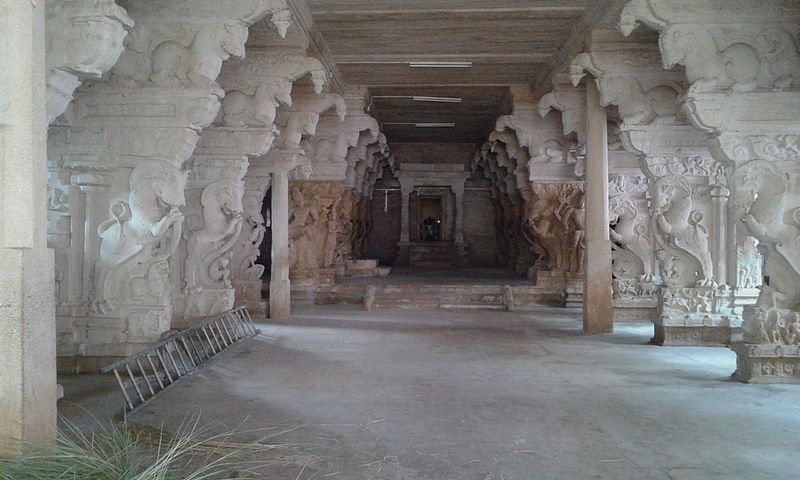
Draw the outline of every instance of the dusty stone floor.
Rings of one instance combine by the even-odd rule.
[[[578,311],[547,309],[531,313],[479,312],[364,311],[349,305],[303,308],[285,322],[262,321],[260,337],[234,347],[195,378],[180,385],[136,415],[136,422],[179,424],[189,411],[201,410],[204,417],[235,426],[247,418],[247,427],[302,426],[285,437],[286,441],[299,442],[323,460],[301,472],[298,466],[277,467],[272,479],[522,480],[567,479],[798,479],[797,433],[800,429],[800,386],[748,386],[728,380],[736,362],[732,351],[720,348],[655,347],[646,344],[653,327],[643,324],[620,324],[613,335],[582,336]],[[81,376],[60,379],[67,392],[60,409],[66,417],[85,421],[84,407],[99,417],[110,412],[119,402],[108,378]]]

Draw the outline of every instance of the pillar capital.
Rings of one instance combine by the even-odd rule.
[[[724,0],[632,0],[627,3],[622,12],[619,26],[624,35],[629,35],[640,22],[661,33],[659,44],[664,68],[669,69],[678,64],[683,65],[692,93],[786,89],[800,86],[800,62],[793,37],[800,18],[800,12],[792,2],[761,2],[753,0],[738,2],[734,7]]]
[[[47,2],[45,23],[48,49],[46,56],[47,66],[47,120],[49,124],[65,111],[75,90],[84,78],[99,78],[115,64],[123,51],[123,40],[134,23],[125,10],[112,0],[53,0]]]
[[[127,3],[128,14],[136,21],[125,49],[112,71],[112,82],[124,85],[139,84],[152,84],[167,89],[179,89],[194,88],[222,97],[224,93],[216,82],[224,60],[234,57],[244,57],[244,45],[248,35],[248,26],[267,16],[272,16],[275,26],[285,35],[284,27],[291,18],[286,15],[289,9],[285,0],[239,0],[226,4],[226,9],[220,9],[218,3],[210,0],[193,0],[177,3],[166,0],[132,0]]]
[[[577,86],[587,73],[595,78],[600,97],[600,101],[602,106],[617,105],[622,122],[623,132],[635,125],[648,125],[657,120],[668,118],[674,118],[680,109],[679,98],[686,90],[686,82],[681,72],[663,70],[660,60],[660,53],[657,45],[627,41],[619,33],[601,41],[593,42],[587,51],[576,56],[570,64],[570,77],[573,85]]]
[[[304,136],[315,136],[318,123],[323,112],[334,108],[340,123],[346,119],[347,107],[343,98],[339,94],[327,93],[318,94],[302,89],[295,89],[296,94],[293,99],[292,105],[287,105],[279,109],[275,122],[281,133],[277,140],[276,145],[283,149],[290,150],[299,148]]]
[[[221,126],[234,127],[271,127],[277,114],[277,109],[281,104],[291,106],[293,82],[309,74],[316,94],[321,94],[328,79],[328,74],[323,64],[317,59],[294,49],[283,49],[279,48],[274,51],[260,51],[249,53],[246,58],[234,59],[225,63],[218,80],[225,93],[219,115],[215,123]]]
[[[512,115],[501,116],[496,120],[495,130],[499,132],[508,129],[515,131],[520,146],[526,148],[529,155],[527,170],[533,180],[534,175],[537,179],[544,178],[570,178],[582,174],[582,169],[575,168],[579,165],[576,157],[569,152],[574,150],[565,136],[558,119],[555,115],[547,115],[543,117],[539,112],[539,106],[526,95],[519,98],[515,97]]]
[[[582,83],[576,86],[572,84],[568,75],[561,74],[555,77],[552,91],[544,95],[538,103],[539,114],[543,117],[547,116],[552,109],[560,112],[564,135],[576,134],[579,145],[586,145],[586,96],[585,85]]]

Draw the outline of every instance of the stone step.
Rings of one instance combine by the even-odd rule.
[[[451,310],[461,309],[476,310],[507,310],[504,295],[505,286],[501,284],[433,284],[347,285],[340,284],[318,289],[315,300],[316,304],[364,304],[366,289],[374,289],[375,296],[370,308],[436,310],[446,309]],[[545,306],[564,306],[564,294],[562,290],[530,285],[516,285],[512,287],[515,311],[523,311]],[[313,301],[306,291],[297,291],[301,296],[293,300],[293,304],[306,305]]]

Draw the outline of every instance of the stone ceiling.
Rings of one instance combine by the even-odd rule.
[[[323,43],[343,82],[348,85],[367,85],[373,98],[371,113],[378,119],[390,142],[482,142],[493,128],[495,117],[508,111],[508,86],[514,84],[535,84],[546,75],[547,65],[559,48],[567,41],[592,1],[583,0],[308,0],[319,42]],[[473,62],[470,68],[410,68],[409,62]],[[435,103],[393,97],[425,96],[462,98],[462,103]],[[450,128],[418,128],[408,123],[456,123]]]

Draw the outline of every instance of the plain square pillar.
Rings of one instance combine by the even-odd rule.
[[[289,220],[288,179],[288,172],[272,172],[272,217],[271,272],[269,306],[271,318],[285,319],[290,316],[291,294],[291,288],[289,276],[289,250],[288,227]]]
[[[0,455],[17,455],[25,449],[19,441],[40,444],[52,443],[55,439],[57,390],[56,377],[54,283],[53,252],[47,248],[46,221],[46,189],[47,185],[45,87],[45,2],[7,1],[0,9],[0,58],[4,59],[0,79],[0,333]]]
[[[612,268],[611,254],[612,250],[609,234],[608,174],[607,119],[605,109],[600,103],[597,87],[593,80],[587,80],[587,149],[585,182],[586,208],[586,244],[583,310],[583,329],[585,333],[607,333],[613,331]]]

